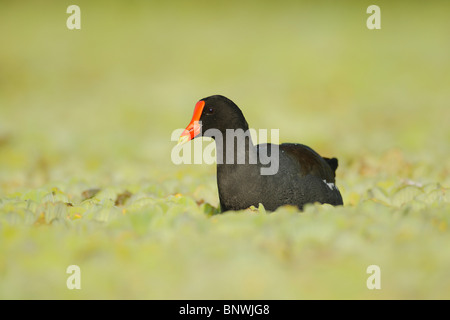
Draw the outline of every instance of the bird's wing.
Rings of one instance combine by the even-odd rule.
[[[291,157],[295,161],[297,161],[300,166],[300,174],[304,176],[309,174],[317,176],[323,180],[329,183],[335,183],[335,171],[338,165],[338,160],[335,158],[322,158],[319,154],[309,147],[301,144],[284,143],[280,145],[280,151]]]

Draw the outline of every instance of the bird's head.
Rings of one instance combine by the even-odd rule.
[[[227,129],[242,129],[247,132],[248,128],[248,125],[241,111],[233,101],[221,95],[214,95],[200,100],[196,103],[193,116],[190,122],[179,138],[179,144],[187,142],[197,137],[203,136],[208,137],[215,138],[214,134],[219,132],[223,135],[225,135]]]

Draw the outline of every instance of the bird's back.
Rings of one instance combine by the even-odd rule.
[[[338,163],[336,158],[324,158],[312,149],[302,144],[294,144],[286,143],[281,145],[267,144],[262,144],[257,146],[258,150],[258,154],[265,153],[270,154],[274,152],[273,147],[278,148],[279,157],[278,172],[272,176],[260,176],[261,184],[265,186],[261,199],[263,204],[271,210],[275,210],[278,207],[285,204],[295,205],[302,209],[304,204],[317,202],[322,203],[328,203],[334,205],[342,205],[343,203],[341,195],[335,183],[335,173]]]

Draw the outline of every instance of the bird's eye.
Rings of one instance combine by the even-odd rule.
[[[214,112],[214,108],[210,107],[206,108],[206,113],[205,111],[206,115],[212,115]]]

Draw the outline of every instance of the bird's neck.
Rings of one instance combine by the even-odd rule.
[[[217,164],[218,166],[223,165],[250,164],[256,164],[257,160],[256,148],[252,141],[249,130],[244,131],[243,129],[227,129],[226,133],[222,134],[222,139],[216,139],[216,150]]]

